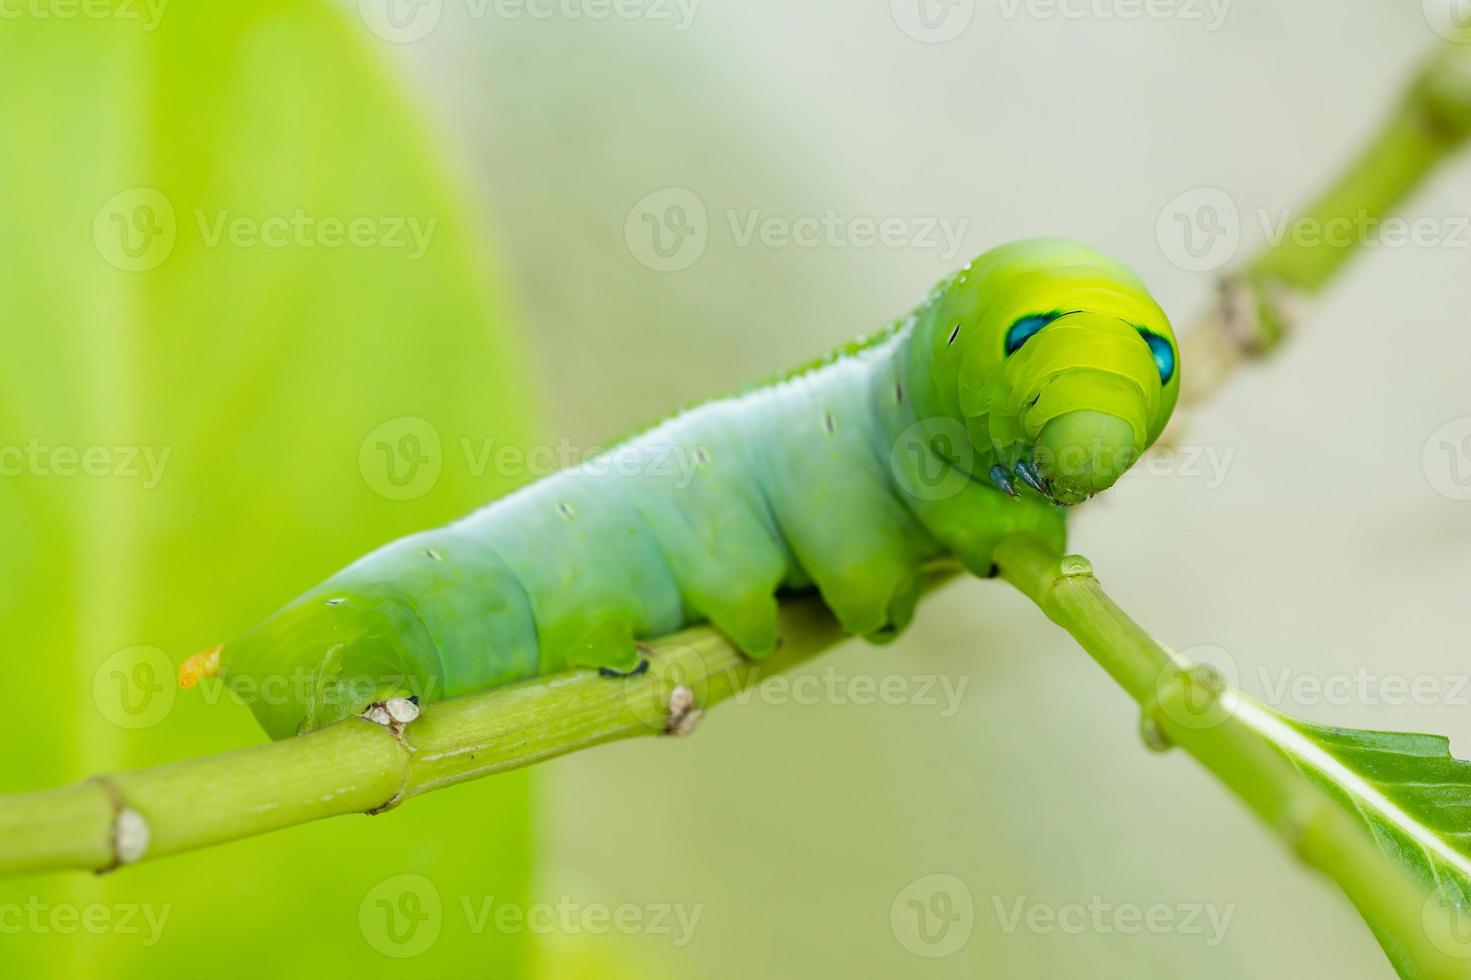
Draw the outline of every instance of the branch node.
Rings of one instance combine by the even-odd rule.
[[[401,745],[407,754],[402,784],[397,792],[382,804],[366,811],[368,815],[376,815],[394,809],[404,801],[411,768],[407,760],[416,750],[405,736],[405,731],[409,725],[420,717],[421,711],[417,697],[404,698],[393,698],[370,703],[357,717],[387,729]]]
[[[112,817],[109,827],[109,849],[113,858],[108,864],[95,870],[99,874],[106,874],[122,866],[139,861],[147,854],[151,839],[151,829],[141,813],[127,805],[116,785],[105,776],[96,776],[89,780],[100,786],[107,796],[112,808]]]
[[[417,697],[410,698],[394,698],[370,703],[359,715],[363,719],[386,728],[402,743],[404,730],[421,715]]]
[[[1247,359],[1261,359],[1285,336],[1294,332],[1308,315],[1309,309],[1308,293],[1272,276],[1260,273],[1253,275],[1239,273],[1222,278],[1218,287],[1218,310],[1215,322],[1218,329],[1238,354]]]
[[[1148,750],[1158,753],[1165,753],[1174,747],[1174,743],[1169,737],[1155,712],[1158,707],[1157,703],[1152,703],[1141,712],[1139,724],[1140,737]]]
[[[1200,663],[1191,665],[1187,672],[1190,680],[1201,688],[1214,701],[1224,694],[1228,686],[1226,680],[1215,666],[1209,663]]]
[[[689,735],[694,731],[704,712],[696,706],[696,697],[694,691],[688,686],[681,685],[674,688],[669,697],[669,718],[665,728],[665,734],[679,736]]]
[[[373,816],[395,809],[403,802],[406,797],[405,790],[401,789],[392,797],[382,804],[365,811],[366,815]]]
[[[1217,288],[1217,316],[1213,318],[1214,324],[1238,355],[1249,359],[1261,357],[1268,347],[1263,341],[1258,289],[1246,275],[1233,274],[1221,278]]]
[[[124,807],[116,815],[114,822],[113,844],[116,860],[122,865],[136,862],[145,856],[151,840],[151,829],[142,814],[132,808]]]
[[[1207,663],[1182,663],[1163,668],[1153,686],[1141,700],[1140,734],[1146,746],[1153,751],[1165,751],[1173,746],[1172,729],[1197,731],[1216,727],[1226,722],[1234,710],[1234,701],[1226,696],[1230,686],[1215,667]]]

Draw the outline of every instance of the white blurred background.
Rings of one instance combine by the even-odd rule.
[[[1153,0],[1145,17],[1131,0],[926,0],[933,30],[918,28],[916,0],[625,0],[604,20],[584,16],[599,0],[510,3],[445,0],[422,8],[432,24],[364,33],[416,90],[507,261],[538,364],[548,439],[595,447],[660,413],[782,370],[907,311],[939,277],[990,246],[1018,237],[1069,234],[1132,264],[1182,328],[1209,302],[1216,271],[1196,271],[1169,234],[1171,201],[1196,188],[1222,189],[1239,215],[1239,261],[1263,242],[1267,215],[1303,204],[1378,126],[1416,62],[1441,41],[1418,3],[1381,0]],[[1002,583],[964,582],[926,604],[913,631],[888,649],[849,644],[806,669],[844,694],[811,700],[772,691],[714,711],[693,740],[609,746],[541,767],[541,896],[700,909],[694,929],[597,937],[648,975],[910,977],[1391,977],[1387,961],[1335,888],[1302,869],[1235,801],[1183,755],[1152,756],[1136,736],[1136,710],[1079,649]],[[1133,476],[1073,520],[1073,540],[1123,606],[1176,649],[1197,648],[1270,705],[1323,723],[1440,732],[1471,754],[1464,564],[1471,523],[1454,458],[1423,450],[1443,424],[1469,415],[1471,234],[1453,228],[1470,210],[1471,161],[1442,172],[1406,209],[1452,230],[1435,247],[1371,247],[1334,286],[1281,357],[1238,380],[1190,425],[1194,463]],[[665,261],[652,252],[643,212],[661,217],[680,203],[694,233]],[[743,236],[754,219],[779,230],[825,214],[848,232],[820,231],[813,247]],[[855,704],[853,679],[900,677],[910,695],[892,704]],[[896,241],[864,248],[861,223],[895,219]],[[947,249],[940,227],[961,231],[959,250]],[[1164,928],[1137,925],[1156,906]]]

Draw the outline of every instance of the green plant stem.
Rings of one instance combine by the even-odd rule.
[[[815,597],[784,602],[780,621],[781,649],[758,664],[746,659],[720,635],[707,628],[692,629],[651,644],[645,652],[651,669],[637,677],[611,679],[586,671],[563,674],[427,706],[400,736],[374,723],[355,718],[293,739],[139,771],[99,777],[59,789],[0,796],[0,874],[76,869],[101,870],[235,840],[334,815],[382,811],[420,794],[616,740],[664,733],[671,724],[671,697],[676,687],[686,687],[697,710],[703,710],[771,674],[792,668],[842,641],[845,636],[820,601]],[[931,577],[932,586],[951,574],[940,570]]]
[[[1183,384],[1181,406],[1190,408],[1204,401],[1247,361],[1266,355],[1282,342],[1300,316],[1303,300],[1325,288],[1374,233],[1377,225],[1411,196],[1431,172],[1471,141],[1471,44],[1445,43],[1428,58],[1393,111],[1359,155],[1307,209],[1293,214],[1285,234],[1221,283],[1217,303],[1182,339]],[[1293,235],[1293,228],[1311,229],[1312,235]]]
[[[1153,639],[1107,596],[1087,560],[1074,555],[1060,558],[1030,538],[1014,538],[1002,543],[996,557],[1002,575],[1035,603],[1051,621],[1064,628],[1142,707],[1141,727],[1147,743],[1158,750],[1177,745],[1209,769],[1282,838],[1306,864],[1335,879],[1367,920],[1381,923],[1409,947],[1405,954],[1428,977],[1465,978],[1468,965],[1437,948],[1429,939],[1420,916],[1432,895],[1383,856],[1364,829],[1280,754],[1263,732],[1272,715],[1262,705],[1224,684],[1210,667],[1192,664]]]

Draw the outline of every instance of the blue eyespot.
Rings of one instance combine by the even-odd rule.
[[[1148,346],[1158,369],[1162,384],[1168,384],[1175,372],[1176,366],[1176,357],[1173,346],[1166,338],[1139,327],[1140,334]]]
[[[1027,340],[1059,316],[1057,313],[1048,313],[1025,316],[1016,321],[1009,329],[1005,338],[1005,352],[1008,356],[1014,353],[1024,345]]]

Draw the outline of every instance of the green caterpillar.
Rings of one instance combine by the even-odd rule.
[[[357,561],[237,639],[185,665],[182,681],[212,674],[268,689],[270,678],[305,678],[305,684],[279,686],[288,696],[252,698],[253,712],[272,738],[283,738],[361,712],[369,702],[395,697],[450,698],[577,666],[627,674],[641,665],[637,642],[706,620],[754,659],[775,650],[778,593],[815,587],[846,631],[882,642],[909,623],[920,591],[920,564],[949,552],[976,574],[988,574],[995,545],[1006,535],[1027,531],[1063,548],[1063,509],[1111,486],[1161,433],[1179,396],[1178,350],[1170,323],[1137,277],[1122,264],[1080,243],[1048,238],[993,249],[941,283],[910,316],[771,383],[694,407],[620,444],[618,465],[571,468],[530,485],[445,528],[405,537]],[[689,466],[661,465],[674,452]]]

